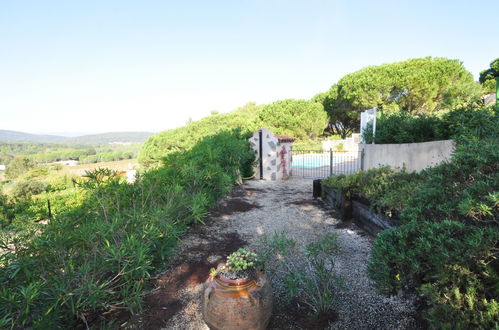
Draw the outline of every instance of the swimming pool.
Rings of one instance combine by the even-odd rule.
[[[317,168],[326,166],[330,166],[330,153],[309,153],[303,154],[293,155],[292,162],[292,168],[306,168],[304,169]],[[341,163],[353,161],[357,160],[357,153],[333,153],[333,166]]]

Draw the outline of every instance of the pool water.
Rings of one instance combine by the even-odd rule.
[[[316,154],[305,154],[293,155],[292,162],[292,168],[303,168],[307,169],[312,168],[317,168],[326,166],[330,166],[330,153],[318,153]],[[335,165],[347,161],[351,161],[356,158],[351,156],[346,158],[345,156],[340,154],[333,154],[333,165]]]

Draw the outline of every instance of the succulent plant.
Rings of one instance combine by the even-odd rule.
[[[243,271],[247,270],[255,266],[257,261],[257,257],[256,253],[251,252],[241,248],[235,252],[228,256],[227,259],[226,265],[229,270],[234,272]]]

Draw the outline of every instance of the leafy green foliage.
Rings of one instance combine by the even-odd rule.
[[[412,143],[442,140],[450,138],[443,134],[443,121],[434,116],[422,115],[411,116],[410,114],[403,112],[393,114],[377,119],[376,124],[376,133],[373,139],[372,126],[368,126],[364,132],[364,140],[368,143],[384,144],[395,143]]]
[[[469,137],[480,138],[492,137],[497,138],[499,122],[499,111],[495,110],[491,107],[486,107],[477,103],[470,103],[472,104],[457,108],[439,117],[432,115],[420,115],[412,116],[406,113],[398,113],[387,116],[383,116],[376,121],[376,133],[373,139],[372,127],[368,126],[364,133],[364,138],[367,143],[387,144],[392,143],[412,143],[451,139],[458,141]]]
[[[35,163],[29,159],[25,157],[15,157],[10,163],[5,172],[5,174],[6,178],[10,179],[14,179],[25,173],[31,169],[35,167]]]
[[[477,256],[483,257],[493,252],[493,247],[499,238],[499,233],[491,229],[484,229],[454,221],[446,220],[440,222],[422,221],[412,221],[394,230],[388,230],[381,233],[375,242],[372,259],[369,266],[369,271],[377,286],[384,291],[392,292],[397,289],[405,286],[418,287],[423,283],[434,280],[437,271],[449,264],[459,264],[464,265],[474,261]]]
[[[499,308],[499,303],[497,300],[497,288],[493,285],[498,283],[499,279],[497,272],[493,270],[489,260],[480,260],[479,266],[470,268],[459,265],[454,265],[446,266],[437,273],[437,281],[433,283],[427,283],[421,286],[420,292],[431,301],[435,302],[431,309],[426,313],[426,317],[430,322],[444,329],[462,329],[466,328],[481,329],[492,329],[497,327]],[[489,263],[484,267],[483,262]],[[490,257],[495,259],[498,255]]]
[[[33,195],[39,194],[46,191],[48,186],[46,182],[35,180],[21,180],[16,182],[16,183],[12,188],[12,194],[17,197],[29,197]]]
[[[450,219],[458,221],[463,221],[480,226],[498,226],[499,207],[497,201],[497,194],[499,183],[499,153],[496,139],[488,139],[486,140],[474,140],[458,145],[451,161],[426,170],[421,173],[422,180],[411,196],[407,201],[406,207],[402,214],[403,219],[420,220],[438,221],[438,219]]]
[[[435,58],[427,57],[376,66],[371,66],[345,76],[327,92],[318,95],[313,99],[322,103],[330,118],[330,128],[344,138],[359,126],[361,111],[375,107],[381,108],[386,115],[401,112],[406,112],[410,114],[430,114],[438,110],[452,108],[480,95],[480,87],[473,80],[472,76],[459,61],[442,58]]]
[[[317,241],[309,244],[304,247],[299,248],[294,240],[288,237],[283,233],[275,233],[271,236],[264,236],[261,240],[259,246],[258,260],[262,262],[269,277],[278,277],[278,282],[283,284],[286,297],[290,300],[297,299],[308,307],[315,316],[325,315],[332,310],[336,299],[336,295],[342,284],[341,279],[334,274],[334,254],[340,250],[336,235],[326,234]]]
[[[317,137],[322,134],[327,122],[327,115],[324,111],[323,106],[319,103],[302,100],[286,99],[288,100],[278,101],[264,106],[258,115],[261,125],[268,128],[278,135],[285,135],[292,136],[298,139],[304,139]]]
[[[47,163],[68,160],[77,160],[81,163],[92,163],[137,158],[141,145],[137,143],[128,145],[105,145],[92,147],[87,145],[76,145],[69,147],[61,144],[45,143],[11,142],[9,143],[0,143],[0,164],[8,165],[15,157],[24,157],[28,158],[35,163]]]
[[[161,164],[163,157],[174,152],[188,150],[205,137],[219,133],[230,129],[241,128],[244,132],[256,130],[258,128],[254,121],[256,114],[260,111],[260,107],[251,102],[242,107],[237,109],[230,113],[224,114],[214,114],[197,121],[189,123],[185,126],[178,128],[164,131],[149,138],[144,144],[138,159],[141,164],[147,167],[153,167]]]
[[[45,225],[32,224],[14,231],[0,233],[0,321],[2,326],[24,328],[42,328],[75,327],[78,323],[87,324],[90,316],[107,309],[122,308],[135,312],[140,310],[145,287],[152,274],[167,261],[179,237],[192,221],[202,221],[208,209],[240,179],[241,167],[253,157],[247,141],[237,132],[227,132],[204,139],[190,150],[171,154],[162,168],[146,172],[140,176],[134,184],[127,184],[113,170],[101,169],[90,172],[82,179],[77,182],[77,193],[73,199],[67,198],[65,204],[58,204],[59,196],[69,191],[57,191],[50,197],[54,202],[54,218]],[[38,206],[46,205],[46,199],[36,197],[31,201],[35,215]],[[2,211],[11,212],[9,203]]]
[[[424,311],[433,328],[458,329],[478,328],[485,329],[497,327],[499,320],[499,264],[498,260],[499,236],[499,153],[497,147],[499,120],[497,111],[473,103],[444,114],[441,118],[426,116],[410,117],[404,114],[394,114],[378,121],[376,143],[413,142],[436,138],[440,133],[440,138],[452,138],[457,142],[456,149],[450,161],[417,173],[396,172],[388,168],[383,168],[360,172],[350,176],[336,176],[326,179],[324,183],[344,191],[347,196],[357,195],[367,200],[376,211],[398,216],[406,223],[394,230],[382,232],[376,239],[369,267],[369,273],[380,290],[391,293],[401,289],[417,290],[427,300],[428,308]]]
[[[458,142],[470,139],[499,139],[499,110],[481,105],[476,103],[472,103],[467,106],[458,108],[445,114],[442,119],[444,123],[444,135]]]
[[[499,278],[499,269],[497,248],[499,241],[499,231],[492,229],[485,229],[453,221],[446,220],[441,222],[421,221],[412,221],[394,230],[382,232],[376,239],[371,260],[368,269],[378,288],[386,292],[393,292],[400,288],[417,288],[431,303],[426,315],[434,327],[451,329],[460,328],[493,328],[499,318],[498,302],[499,292],[497,285]]]
[[[495,86],[495,78],[499,76],[499,58],[497,58],[490,63],[490,67],[487,69],[480,72],[479,81],[482,85],[490,81],[494,82],[494,88]]]
[[[141,164],[148,168],[158,166],[164,157],[173,152],[188,150],[205,137],[227,130],[237,128],[246,133],[253,132],[262,127],[267,127],[279,135],[289,135],[299,139],[306,139],[316,137],[322,134],[327,121],[327,117],[320,104],[302,100],[285,100],[262,106],[258,106],[253,103],[249,103],[244,106],[226,114],[213,114],[198,121],[190,122],[185,126],[178,128],[161,132],[151,137],[144,145],[138,159]]]
[[[368,201],[372,209],[380,213],[384,213],[391,216],[396,216],[406,207],[408,198],[413,194],[414,190],[418,185],[420,177],[417,173],[408,173],[403,170],[399,171],[392,170],[388,167],[383,167],[376,169],[370,169],[366,171],[361,171],[351,175],[336,175],[323,180],[323,184],[337,189],[341,189],[342,193],[348,198],[355,196],[362,198]]]

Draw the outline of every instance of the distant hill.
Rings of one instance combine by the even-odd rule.
[[[46,143],[50,143],[59,142],[67,138],[66,137],[53,135],[45,135],[33,134],[16,131],[4,130],[0,130],[0,142],[31,142]]]
[[[80,136],[76,137],[68,137],[53,135],[45,135],[33,134],[16,131],[4,130],[0,130],[0,142],[22,142],[45,143],[54,143],[70,145],[99,145],[113,143],[142,143],[155,133],[150,132],[115,132]]]
[[[96,145],[114,143],[141,143],[148,139],[151,136],[155,133],[147,132],[113,132],[111,133],[106,133],[90,135],[85,135],[77,137],[67,138],[61,143],[76,145],[77,144],[92,145]]]

